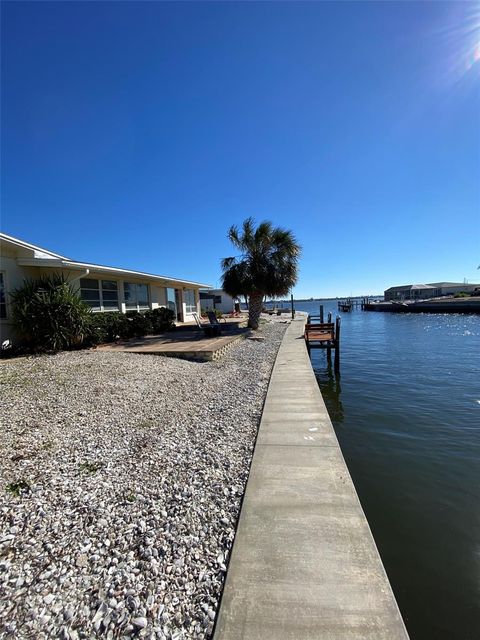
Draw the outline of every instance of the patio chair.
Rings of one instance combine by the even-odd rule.
[[[221,324],[218,319],[214,311],[208,311],[207,314],[211,326],[219,327],[218,328],[220,332],[221,330]]]
[[[220,324],[212,324],[211,321],[207,324],[202,324],[196,312],[192,313],[192,314],[196,322],[198,328],[204,331],[205,335],[211,337],[220,335],[221,331]]]

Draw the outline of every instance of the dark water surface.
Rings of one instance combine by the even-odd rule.
[[[324,309],[342,317],[341,375],[338,380],[327,366],[325,352],[312,349],[312,363],[347,463],[412,640],[478,640],[480,636],[480,316],[428,314],[400,314],[365,312],[338,313],[335,301],[324,301]],[[296,309],[318,314],[319,303],[297,303]]]

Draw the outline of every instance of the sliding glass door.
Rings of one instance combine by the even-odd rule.
[[[166,298],[167,302],[166,306],[173,311],[175,315],[175,319],[177,319],[177,309],[176,300],[175,289],[173,288],[166,288]]]

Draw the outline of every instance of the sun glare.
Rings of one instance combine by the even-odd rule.
[[[480,1],[454,4],[447,20],[441,30],[443,38],[443,45],[446,56],[444,69],[445,79],[448,84],[455,83],[467,76],[480,71]]]
[[[480,62],[480,42],[478,42],[474,48],[471,56],[471,60],[468,68],[471,68],[476,64]]]
[[[464,40],[461,43],[462,52],[464,59],[464,64],[465,72],[469,71],[480,62],[480,3],[476,2],[475,8],[464,17],[463,24],[460,25],[460,37]]]

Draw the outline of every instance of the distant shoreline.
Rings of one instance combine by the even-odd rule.
[[[379,300],[383,300],[383,294],[373,295],[357,296],[338,296],[334,297],[312,298],[294,298],[294,302],[318,302],[327,301],[344,300],[348,299],[353,300],[362,300],[365,298]],[[291,303],[291,299],[284,299],[282,300],[268,300],[265,304]]]

